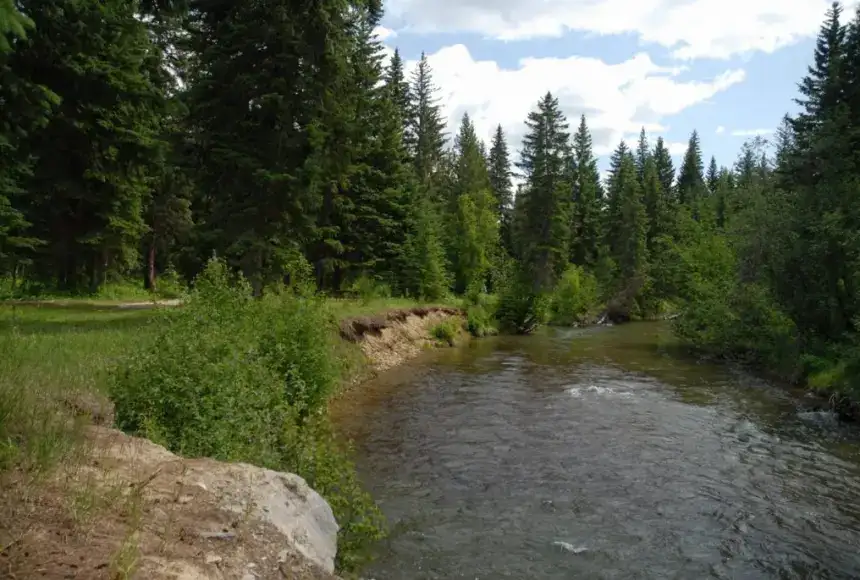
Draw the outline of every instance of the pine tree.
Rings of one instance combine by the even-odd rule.
[[[67,289],[97,289],[110,273],[123,273],[137,262],[140,239],[145,229],[142,211],[150,193],[150,169],[159,155],[156,138],[159,120],[164,111],[164,96],[154,84],[148,64],[155,52],[143,23],[136,18],[133,4],[119,0],[106,2],[94,0],[44,0],[29,4],[28,15],[36,25],[26,41],[18,43],[1,66],[5,72],[47,89],[57,104],[54,113],[18,143],[34,162],[29,177],[18,185],[29,193],[23,215],[32,224],[31,235],[46,241],[33,263],[35,277]],[[63,145],[63,156],[56,156],[58,142]]]
[[[396,281],[392,275],[404,261],[407,227],[411,226],[409,206],[413,198],[415,184],[402,139],[402,122],[397,109],[403,105],[402,95],[391,91],[391,84],[380,86],[379,81],[382,74],[382,46],[372,33],[377,22],[366,15],[360,22],[355,44],[351,76],[356,84],[356,96],[350,101],[354,108],[356,122],[353,126],[354,157],[348,183],[343,191],[342,201],[338,215],[338,240],[342,244],[341,267],[347,268],[347,277],[354,278],[362,274],[369,274],[396,287]]]
[[[599,248],[601,241],[601,204],[603,195],[597,161],[594,155],[592,138],[584,114],[573,138],[573,154],[577,169],[574,191],[573,223],[571,257],[573,263],[593,268],[598,260]]]
[[[694,130],[689,141],[688,146],[678,177],[677,189],[679,202],[692,208],[695,214],[700,200],[704,197],[706,186],[704,181],[702,156],[698,133]]]
[[[501,125],[498,125],[493,137],[488,157],[488,171],[491,190],[496,201],[500,224],[500,239],[502,246],[509,254],[513,256],[512,225],[513,202],[512,189],[512,173],[507,142]]]
[[[434,176],[439,169],[446,140],[444,131],[445,125],[436,93],[437,89],[432,80],[432,72],[425,54],[423,52],[411,79],[409,115],[406,135],[408,149],[414,161],[415,170],[420,184],[428,190],[432,190],[434,183]]]
[[[16,8],[14,0],[0,0],[0,54],[8,51],[12,49],[12,45],[9,40],[24,39],[28,30],[33,27],[33,23],[31,19],[24,15]]]
[[[636,162],[637,173],[640,184],[644,184],[644,175],[647,162],[651,155],[647,135],[643,126],[640,132],[640,135],[637,147],[635,160]]]
[[[653,153],[660,182],[663,193],[669,202],[673,202],[676,198],[675,191],[675,171],[672,159],[662,137],[658,137]]]
[[[525,178],[527,194],[523,202],[523,229],[522,233],[523,261],[531,273],[530,278],[534,291],[539,293],[550,290],[568,263],[570,228],[570,184],[565,182],[566,162],[569,158],[568,124],[560,110],[558,100],[548,92],[539,102],[536,109],[528,115],[526,122],[527,129],[517,165]]]
[[[385,81],[390,99],[394,105],[400,120],[404,127],[410,116],[410,101],[409,84],[405,78],[404,65],[398,49],[396,47],[385,73]]]
[[[712,156],[710,162],[707,173],[706,180],[708,190],[711,195],[715,193],[717,188],[719,176],[719,172],[716,160],[714,156]]]
[[[647,247],[653,253],[657,245],[656,240],[662,236],[670,236],[672,232],[672,216],[668,201],[662,190],[662,185],[659,178],[656,161],[652,156],[646,162],[642,187],[642,191],[648,223]]]

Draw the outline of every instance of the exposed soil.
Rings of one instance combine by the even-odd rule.
[[[0,527],[0,579],[114,579],[134,578],[159,580],[260,579],[336,580],[299,551],[303,538],[288,538],[282,530],[260,516],[252,500],[265,485],[255,479],[258,468],[203,459],[182,459],[151,443],[107,428],[93,428],[89,437],[93,447],[86,460],[58,474],[48,482],[33,489],[23,480],[2,482],[1,510],[12,517]],[[300,485],[294,483],[296,503],[302,503]],[[247,509],[234,509],[248,500]]]
[[[359,317],[343,320],[340,325],[340,335],[346,340],[357,343],[368,360],[372,370],[378,372],[392,368],[416,356],[423,350],[435,344],[428,333],[432,327],[451,317],[464,317],[464,312],[459,309],[448,307],[415,307],[417,308],[392,310],[375,316]]]

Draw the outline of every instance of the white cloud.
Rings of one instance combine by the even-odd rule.
[[[717,134],[721,134],[725,133],[725,129],[726,130],[724,126],[721,125],[717,127],[716,132]]]
[[[764,136],[769,135],[774,133],[774,129],[748,129],[744,130],[733,130],[731,133],[732,136],[739,137],[745,137]]]
[[[387,27],[381,26],[377,26],[373,31],[375,35],[380,41],[384,41],[388,39],[391,39],[397,36],[397,32]]]
[[[517,40],[540,37],[558,37],[570,30],[604,35],[634,33],[645,43],[654,43],[670,49],[674,58],[685,59],[708,57],[724,59],[739,54],[756,51],[769,53],[816,33],[831,0],[542,0],[535,2],[516,0],[389,0],[386,4],[389,20],[398,28],[419,32],[474,32],[494,39]]]
[[[515,69],[502,69],[494,60],[475,61],[464,44],[444,47],[428,57],[444,110],[449,120],[449,132],[454,136],[464,111],[472,117],[480,137],[489,140],[496,125],[500,123],[507,133],[511,147],[518,150],[524,130],[524,119],[548,90],[557,96],[574,132],[581,114],[585,114],[593,136],[596,154],[604,155],[614,149],[624,135],[638,135],[641,128],[652,134],[665,131],[664,119],[702,102],[744,79],[744,70],[729,70],[708,81],[679,81],[676,69],[658,66],[644,53],[617,64],[608,64],[598,59],[574,56],[566,58],[524,58]],[[669,144],[676,154],[685,144]],[[415,63],[409,61],[406,66],[411,69]]]

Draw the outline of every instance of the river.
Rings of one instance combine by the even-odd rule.
[[[536,336],[483,339],[465,347],[431,352],[354,390],[332,409],[339,431],[354,442],[360,474],[387,517],[392,532],[363,576],[377,580],[468,579],[663,579],[860,578],[860,428],[841,425],[825,413],[807,411],[803,396],[723,366],[697,363],[676,353],[666,325],[644,323],[589,329],[549,329]]]

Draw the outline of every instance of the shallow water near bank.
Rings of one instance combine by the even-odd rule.
[[[391,535],[363,576],[380,580],[536,578],[547,579],[594,578],[860,578],[860,439],[857,428],[840,424],[827,414],[811,409],[802,395],[725,367],[698,363],[675,352],[667,325],[642,323],[609,328],[549,330],[533,337],[502,337],[477,341],[464,348],[435,351],[354,390],[332,409],[337,427],[354,443],[360,473],[390,522]]]

